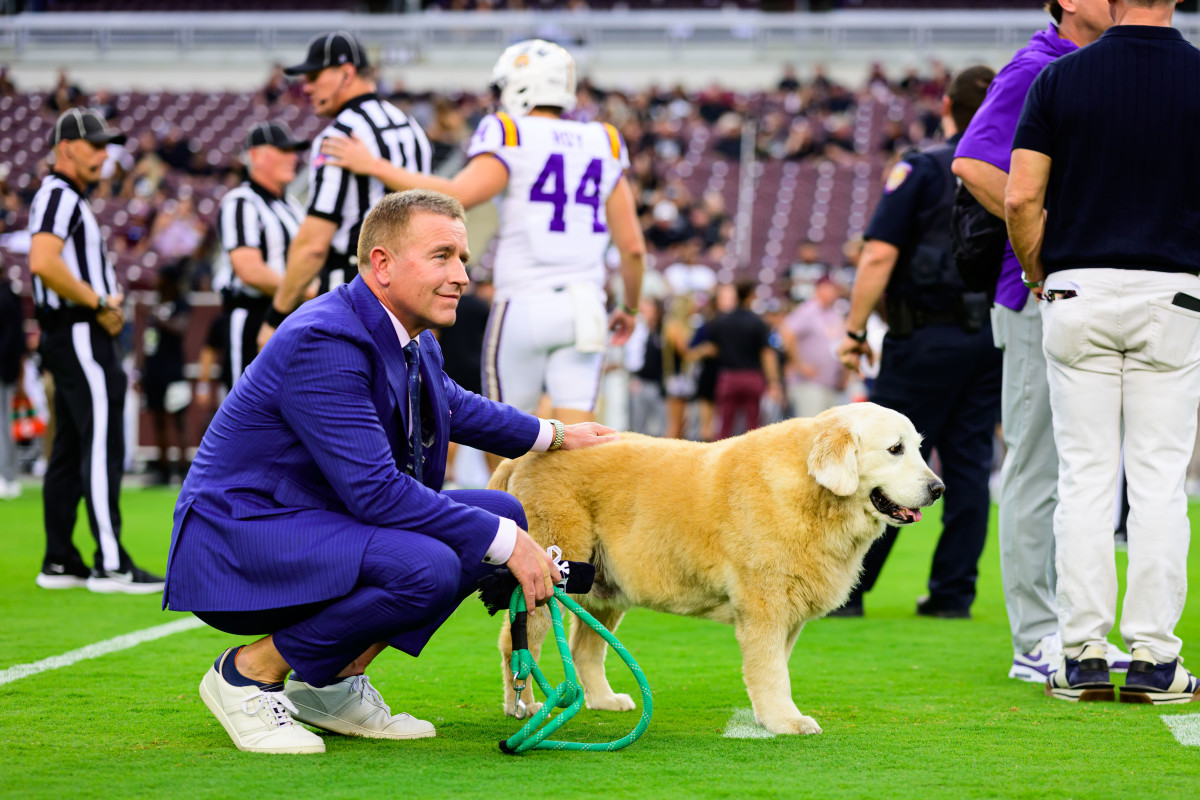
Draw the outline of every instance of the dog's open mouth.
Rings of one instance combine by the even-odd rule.
[[[880,488],[876,487],[870,494],[870,499],[877,510],[882,514],[889,517],[901,524],[907,524],[922,520],[922,512],[917,508],[908,508],[899,505],[886,496]]]

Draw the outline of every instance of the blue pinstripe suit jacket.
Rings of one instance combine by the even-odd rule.
[[[359,277],[307,304],[287,319],[236,384],[207,431],[182,488],[175,511],[164,604],[174,610],[211,611],[258,610],[320,601],[347,594],[355,583],[366,544],[377,528],[425,534],[450,546],[467,565],[480,564],[496,533],[498,517],[440,495],[449,440],[512,458],[528,451],[541,428],[536,417],[465,391],[443,374],[441,349],[432,335],[420,336],[426,429],[432,415],[432,444],[425,447],[424,486],[401,471],[407,454],[407,369],[395,330],[383,307]]]

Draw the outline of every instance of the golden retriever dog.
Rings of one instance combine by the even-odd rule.
[[[921,438],[906,416],[874,404],[860,403],[830,409],[814,418],[788,420],[713,444],[623,434],[618,442],[575,451],[528,455],[501,464],[488,486],[519,497],[529,517],[529,534],[543,546],[558,545],[565,559],[592,562],[597,570],[592,592],[574,598],[612,632],[632,606],[732,623],[742,652],[744,679],[758,724],[775,734],[821,733],[818,722],[800,712],[791,696],[788,659],[804,623],[842,605],[856,582],[866,550],[888,525],[911,525],[944,492],[944,485],[919,456]],[[589,709],[634,710],[632,697],[614,693],[603,670],[607,644],[586,625],[573,623],[568,640]],[[511,641],[506,620],[500,638],[506,714],[519,714],[509,666]],[[547,614],[530,614],[529,645],[536,659],[550,625]],[[531,685],[524,692],[522,714],[536,712]]]

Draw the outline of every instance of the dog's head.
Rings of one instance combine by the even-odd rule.
[[[908,418],[898,412],[870,403],[856,403],[827,410],[815,418],[818,428],[808,459],[809,472],[817,483],[840,496],[847,497],[861,493],[869,502],[869,511],[890,525],[907,525],[921,519],[920,508],[931,505],[944,493],[944,484],[925,464],[920,454],[921,438]]]

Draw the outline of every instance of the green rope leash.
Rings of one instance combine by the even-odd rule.
[[[556,687],[550,685],[527,648],[513,649],[511,663],[519,706],[527,678],[532,675],[546,699],[540,710],[530,718],[516,734],[500,743],[500,749],[507,754],[517,754],[532,749],[593,751],[615,751],[632,743],[642,736],[650,722],[653,705],[651,690],[639,665],[620,641],[560,588],[555,586],[554,595],[548,602],[556,640],[564,665],[565,681]],[[565,632],[559,602],[610,644],[636,677],[642,696],[643,711],[637,726],[627,735],[612,742],[594,743],[555,741],[546,738],[574,716],[584,704],[584,692],[577,679]],[[527,614],[522,590],[518,587],[513,593],[509,610],[510,625],[516,621],[519,614]],[[553,719],[548,719],[555,708],[565,709]]]

